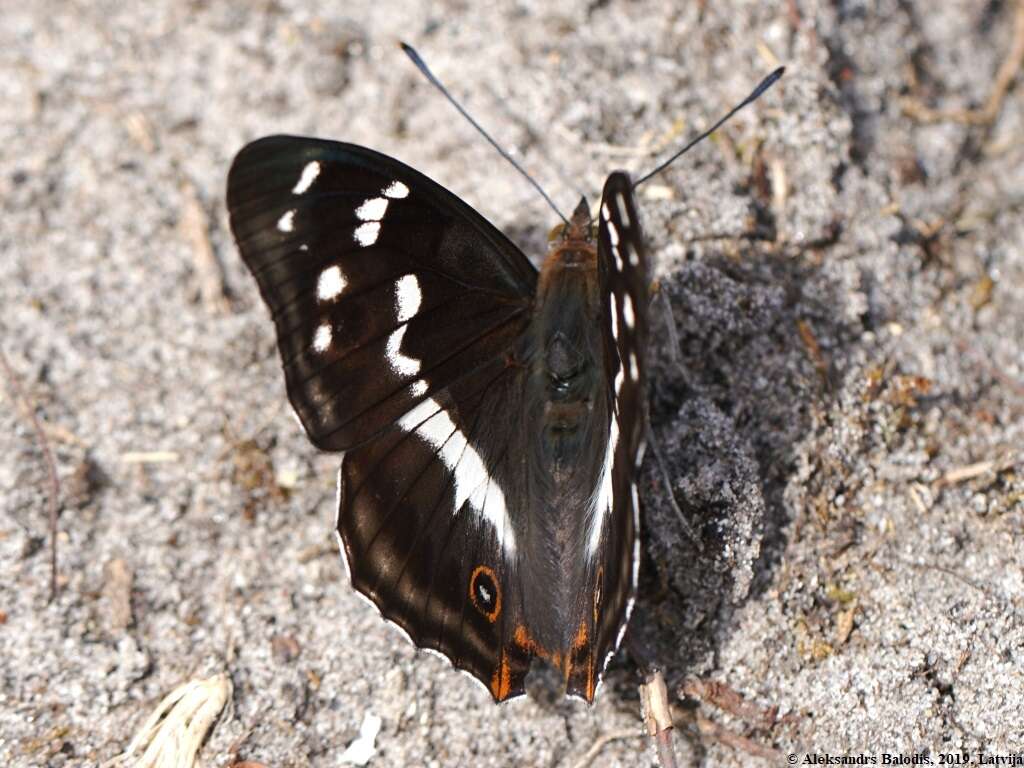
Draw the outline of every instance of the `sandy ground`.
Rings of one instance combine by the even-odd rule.
[[[395,155],[446,184],[538,257],[553,217],[531,190],[431,91],[395,46],[408,38],[504,144],[513,148],[564,209],[597,190],[612,167],[640,172],[743,95],[779,61],[790,69],[780,86],[646,189],[640,200],[658,273],[651,411],[672,489],[702,548],[684,534],[651,453],[643,476],[647,552],[632,640],[664,665],[673,690],[690,676],[725,683],[757,707],[779,707],[778,723],[683,701],[677,743],[681,764],[736,766],[821,755],[940,753],[1024,751],[1024,352],[1024,99],[1018,82],[994,112],[971,124],[955,113],[928,123],[915,104],[948,110],[983,107],[1014,44],[1015,1],[717,2],[465,3],[274,0],[128,3],[6,0],[0,8],[0,197],[3,201],[0,344],[47,432],[62,482],[60,596],[48,603],[46,469],[31,422],[6,380],[0,394],[0,765],[93,766],[121,751],[160,697],[186,679],[227,671],[235,695],[202,751],[203,765],[335,766],[369,713],[383,718],[372,766],[653,766],[641,729],[632,665],[616,658],[595,707],[526,699],[497,709],[478,686],[397,639],[345,584],[331,538],[335,457],[317,455],[288,413],[270,323],[227,233],[223,185],[232,154],[254,137],[283,130],[348,140]],[[599,738],[620,735],[589,756]]]

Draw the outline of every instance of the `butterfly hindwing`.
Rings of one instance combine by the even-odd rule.
[[[521,692],[528,660],[503,653],[521,610],[516,563],[517,538],[513,517],[526,513],[521,501],[520,434],[507,423],[521,393],[521,382],[505,373],[504,363],[496,362],[470,381],[453,385],[450,393],[426,400],[401,418],[400,428],[345,454],[339,485],[339,530],[353,586],[376,604],[384,617],[401,627],[418,647],[440,651],[456,666],[484,682],[497,701]]]

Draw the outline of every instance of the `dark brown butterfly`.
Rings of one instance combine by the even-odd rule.
[[[633,186],[625,172],[613,172],[604,184],[595,227],[584,199],[554,239],[540,271],[497,229],[446,189],[399,161],[359,146],[310,138],[275,136],[255,141],[237,154],[229,174],[227,198],[233,236],[273,316],[290,399],[313,444],[324,450],[345,452],[339,476],[337,530],[353,586],[421,648],[436,650],[484,684],[497,702],[522,694],[529,666],[538,658],[560,671],[567,693],[591,701],[605,665],[619,644],[633,603],[638,567],[638,495],[635,481],[646,435],[645,372],[649,276]]]

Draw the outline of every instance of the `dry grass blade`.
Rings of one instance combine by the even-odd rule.
[[[940,486],[946,486],[953,485],[967,481],[983,475],[993,470],[996,466],[996,462],[991,460],[987,460],[956,468],[948,471],[941,477],[937,483]]]
[[[231,696],[232,688],[228,675],[222,673],[204,680],[194,680],[181,685],[164,698],[143,725],[124,753],[105,764],[104,768],[113,768],[130,765],[134,768],[194,768],[199,750],[208,732]],[[134,757],[141,751],[141,757]]]

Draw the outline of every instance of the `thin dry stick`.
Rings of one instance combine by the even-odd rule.
[[[679,351],[679,347],[680,343],[670,300],[665,290],[659,290],[658,294],[665,321],[666,329],[668,335],[670,356],[673,363],[679,370],[682,374],[685,383],[688,383],[689,376],[687,371],[682,362]]]
[[[698,534],[692,527],[675,499],[670,476],[658,442],[652,428],[648,427],[648,441],[654,454],[670,505],[675,512],[687,536],[700,552],[704,552],[704,545]]]
[[[998,70],[986,103],[981,109],[967,109],[957,108],[935,109],[926,106],[916,99],[905,99],[902,106],[905,114],[921,123],[931,123],[949,121],[972,125],[990,125],[997,118],[1009,89],[1024,64],[1024,0],[1018,0],[1015,15],[1014,31],[1010,51]]]
[[[995,468],[996,462],[992,460],[987,460],[960,467],[948,471],[938,480],[936,484],[941,487],[956,484],[970,480],[983,475]]]
[[[782,755],[779,751],[761,744],[749,738],[734,732],[698,714],[696,718],[696,725],[701,735],[706,738],[711,738],[735,750],[744,752],[752,756],[768,759],[778,763],[782,763]]]
[[[591,746],[576,763],[573,764],[573,768],[588,768],[592,761],[604,748],[608,744],[612,742],[640,737],[642,734],[635,729],[631,729],[612,732],[601,735]]]
[[[51,571],[50,600],[55,599],[58,586],[57,571],[58,565],[58,545],[57,541],[59,508],[61,491],[55,461],[45,432],[36,413],[34,404],[25,396],[4,352],[0,348],[0,361],[14,399],[19,402],[30,418],[37,436],[47,469],[50,487],[49,496],[49,521],[51,544]]]
[[[191,246],[196,274],[203,303],[211,312],[226,312],[230,307],[223,271],[212,246],[209,235],[209,218],[201,202],[195,187],[190,181],[186,180],[181,183],[182,209],[179,224],[181,231]]]
[[[791,714],[779,719],[778,708],[774,705],[766,708],[747,700],[738,692],[723,682],[689,677],[683,684],[680,690],[681,694],[716,707],[760,729],[771,729],[779,722],[794,722],[795,718]]]
[[[644,683],[640,687],[641,704],[643,717],[648,733],[655,741],[659,763],[662,768],[676,768],[677,764],[672,737],[674,727],[668,697],[668,690],[662,673],[656,668],[646,674]]]

